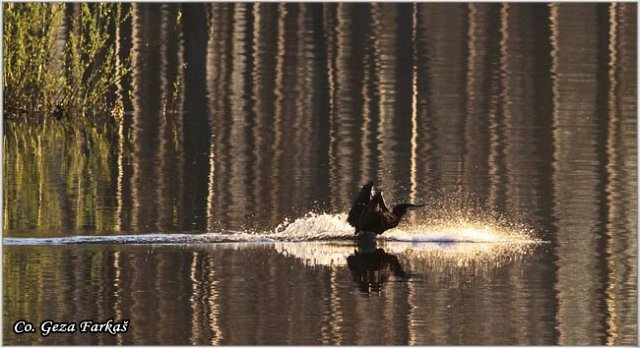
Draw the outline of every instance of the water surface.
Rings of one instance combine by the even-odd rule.
[[[196,4],[124,4],[133,14],[114,31],[120,56],[132,55],[136,70],[118,85],[118,97],[126,110],[121,120],[88,126],[55,122],[4,122],[3,223],[3,339],[5,344],[393,344],[572,345],[637,344],[637,4],[435,4]],[[355,193],[369,179],[381,186],[388,202],[423,202],[426,208],[410,213],[404,225],[371,243],[357,243],[344,219]],[[131,329],[126,334],[16,335],[10,329],[17,320],[98,321],[110,318],[131,320]]]

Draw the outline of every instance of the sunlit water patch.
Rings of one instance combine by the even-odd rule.
[[[349,255],[353,254],[357,247],[354,244],[345,242],[341,243],[316,242],[310,243],[304,243],[287,242],[275,244],[275,249],[280,253],[288,257],[294,257],[303,261],[306,266],[345,266]]]
[[[516,242],[502,243],[437,242],[412,243],[379,241],[374,247],[383,248],[387,253],[413,260],[428,260],[432,269],[436,264],[460,267],[474,267],[482,264],[497,266],[522,259],[528,255],[539,245],[544,244],[540,242],[514,243]],[[279,243],[275,245],[276,250],[286,256],[296,257],[309,266],[340,266],[345,265],[348,256],[361,251],[355,243],[334,243],[319,241],[311,243],[301,243],[289,242]]]
[[[436,284],[446,284],[450,286],[459,286],[470,281],[481,279],[488,279],[505,267],[521,267],[539,254],[534,251],[539,248],[544,249],[544,242],[500,242],[483,243],[479,242],[428,242],[414,243],[379,240],[375,243],[367,246],[345,242],[330,242],[322,241],[303,243],[275,243],[274,249],[284,256],[300,260],[307,267],[348,267],[355,276],[372,281],[368,276],[382,274],[388,277],[392,275],[401,275],[399,279],[421,279]]]

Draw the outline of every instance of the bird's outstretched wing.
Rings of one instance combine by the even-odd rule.
[[[352,226],[358,228],[360,217],[363,211],[367,205],[370,201],[374,193],[375,188],[373,182],[369,182],[362,187],[357,197],[353,203],[350,211],[349,212],[347,222]]]

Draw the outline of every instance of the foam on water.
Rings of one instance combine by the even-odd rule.
[[[320,214],[310,213],[305,216],[297,219],[292,222],[286,221],[281,224],[273,231],[264,233],[232,232],[221,233],[213,232],[198,234],[152,234],[97,236],[77,236],[46,238],[3,238],[3,244],[8,245],[82,244],[187,244],[210,243],[254,243],[287,242],[349,240],[353,239],[353,229],[346,221],[346,214]],[[376,238],[385,241],[420,243],[518,243],[536,242],[522,231],[514,228],[508,229],[466,222],[449,222],[444,224],[432,225],[411,225],[391,230]]]
[[[346,221],[347,215],[343,213],[334,215],[328,214],[322,214],[309,213],[305,217],[297,219],[290,223],[287,220],[277,227],[274,233],[269,236],[279,241],[302,241],[325,240],[339,240],[350,239],[354,236],[353,228]]]

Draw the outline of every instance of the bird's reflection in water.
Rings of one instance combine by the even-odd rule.
[[[386,253],[383,248],[376,248],[375,245],[364,245],[360,243],[358,249],[351,255],[347,257],[347,263],[355,282],[357,282],[358,288],[364,293],[368,294],[381,291],[383,284],[393,277],[406,280],[407,276],[400,263],[398,258],[394,255]]]

